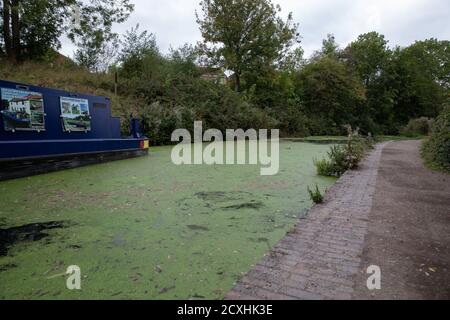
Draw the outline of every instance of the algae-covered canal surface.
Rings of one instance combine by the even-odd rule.
[[[322,190],[334,183],[335,179],[321,178],[316,175],[312,160],[326,154],[329,146],[284,141],[280,145],[280,173],[276,176],[261,176],[259,166],[174,166],[170,159],[171,147],[152,148],[148,157],[115,162],[0,183],[0,230],[18,230],[18,239],[26,240],[7,243],[3,236],[3,254],[0,258],[0,299],[221,299],[232,288],[234,283],[266,254],[298,221],[312,205],[306,187],[318,184]],[[66,288],[65,270],[70,265],[80,266],[82,274],[81,291],[71,291]],[[41,228],[37,234],[27,233],[30,224]]]

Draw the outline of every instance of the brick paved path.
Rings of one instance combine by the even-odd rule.
[[[376,184],[379,162],[382,151],[386,144],[380,144],[363,163],[358,171],[347,172],[327,193],[325,205],[315,206],[310,212],[308,217],[298,223],[293,232],[289,234],[256,266],[243,278],[227,296],[227,299],[271,300],[306,299],[318,300],[323,299],[348,299],[352,298],[354,280],[359,270],[369,215]]]

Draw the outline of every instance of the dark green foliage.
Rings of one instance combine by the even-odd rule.
[[[380,78],[385,67],[388,62],[390,53],[383,35],[373,32],[359,35],[357,40],[351,43],[345,50],[344,55],[348,63],[357,73],[362,81],[367,85],[375,84]]]
[[[340,135],[346,130],[342,127],[346,124],[359,125],[358,115],[363,107],[365,100],[365,88],[345,65],[332,58],[325,57],[320,59],[305,66],[300,72],[296,82],[297,93],[303,104],[303,108],[310,121],[310,130],[312,135]]]
[[[450,67],[450,41],[438,41],[434,39],[424,41],[418,42],[404,49],[397,49],[392,60],[392,69],[391,73],[393,77],[389,84],[395,91],[393,116],[395,121],[402,125],[406,125],[410,119],[425,117],[433,118],[437,116],[445,104],[448,98],[450,85],[449,81]]]
[[[60,6],[61,3],[69,4],[74,1],[36,0],[27,0],[22,2],[23,10],[21,40],[23,44],[23,58],[36,58],[44,59],[47,55],[52,53],[54,49],[60,49],[60,44],[59,39],[60,35],[65,29],[64,23],[68,16],[68,12],[67,7]]]
[[[105,71],[115,55],[117,44],[118,35],[112,31],[113,24],[125,22],[134,7],[129,0],[92,0],[88,1],[66,0],[1,0],[0,5],[0,27],[2,38],[0,52],[7,56],[10,61],[17,62],[25,60],[53,60],[56,50],[60,49],[60,36],[66,34],[78,47],[75,56],[77,62],[93,71]],[[76,8],[79,8],[79,24],[74,21]]]
[[[363,133],[370,133],[375,134],[383,132],[388,133],[392,131],[396,131],[393,121],[394,103],[395,92],[392,86],[392,73],[390,69],[389,71],[392,54],[388,47],[384,36],[374,32],[370,32],[359,36],[356,41],[352,42],[342,53],[342,58],[345,62],[359,78],[366,90],[366,101],[364,107],[360,109],[358,116],[360,122],[358,125]]]
[[[280,6],[275,6],[271,0],[204,0],[200,2],[203,13],[202,15],[197,14],[197,20],[203,37],[203,41],[200,47],[210,63],[234,71],[235,91],[241,91],[241,79],[245,73],[260,73],[261,68],[271,67],[282,59],[298,39],[297,26],[293,21],[291,13],[285,22],[278,14],[281,10]]]
[[[324,41],[322,51],[315,53],[313,58],[299,73],[296,85],[296,92],[303,103],[304,112],[310,121],[309,129],[312,134],[333,135],[342,133],[342,124],[347,123],[359,128],[362,134],[398,134],[401,128],[405,127],[411,119],[423,117],[435,118],[446,102],[449,94],[450,54],[450,42],[432,39],[418,42],[406,48],[391,50],[388,46],[384,36],[374,32],[361,35],[344,50],[340,50],[333,36],[329,35]]]
[[[309,186],[308,187],[307,189],[311,199],[315,204],[322,204],[324,201],[324,197],[319,189],[319,188],[316,184],[316,189],[313,191],[311,190]]]
[[[203,121],[203,126],[204,130],[212,128],[218,129],[224,132],[229,128],[241,128],[245,129],[254,128],[270,128],[276,126],[276,121],[262,110],[255,108],[241,100],[239,95],[228,87],[218,87],[218,86],[200,79],[194,79],[187,89],[180,87],[173,91],[166,88],[162,88],[165,92],[163,96],[157,97],[155,102],[149,104],[145,104],[138,109],[137,116],[142,119],[143,131],[150,139],[153,144],[170,144],[171,135],[174,130],[180,128],[185,128],[192,132],[194,121]],[[197,95],[202,96],[202,100],[193,100]],[[172,104],[175,100],[179,101],[176,105]]]
[[[439,169],[446,171],[450,173],[450,108],[448,105],[436,120],[432,130],[430,138],[426,141],[423,147],[422,153],[424,158],[429,165],[434,168]]]
[[[20,61],[26,59],[44,60],[56,50],[60,48],[60,35],[67,30],[67,22],[70,15],[70,6],[75,4],[76,0],[32,0],[6,1],[2,0],[0,3],[0,32],[2,37],[0,52],[7,56],[12,61]],[[13,30],[12,26],[14,19],[18,19],[19,30]],[[9,7],[7,12],[4,16],[4,6],[6,2]],[[14,17],[13,11],[17,10],[18,15]],[[20,45],[17,49],[14,46],[14,42]],[[5,18],[10,22],[6,26]],[[17,9],[14,5],[17,4]]]

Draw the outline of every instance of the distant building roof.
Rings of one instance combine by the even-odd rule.
[[[212,81],[217,81],[223,84],[227,83],[227,77],[223,69],[221,68],[200,67],[199,69],[201,73],[201,78],[205,80]]]

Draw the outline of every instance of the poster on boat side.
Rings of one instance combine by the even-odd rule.
[[[0,111],[3,119],[4,129],[6,131],[45,131],[45,118],[44,103],[42,94],[40,93],[23,90],[5,88],[0,89],[1,100]]]
[[[69,132],[84,132],[91,131],[91,119],[89,111],[89,104],[88,100],[84,99],[73,98],[67,97],[60,97],[61,117],[64,131]]]

